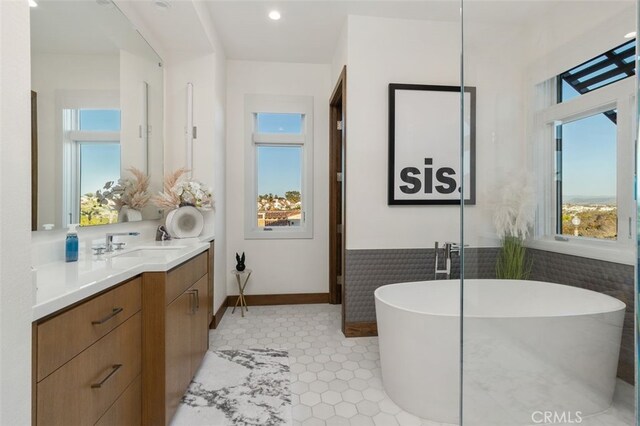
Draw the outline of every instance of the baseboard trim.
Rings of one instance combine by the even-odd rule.
[[[245,299],[248,306],[280,305],[309,304],[329,303],[329,293],[301,293],[299,294],[279,294],[257,295],[245,295]],[[234,307],[238,297],[237,295],[231,295],[227,297],[227,307]]]
[[[227,308],[227,304],[226,303],[222,303],[222,304],[217,311],[213,317],[212,321],[209,327],[211,329],[216,329],[219,325],[225,313]]]
[[[377,324],[376,322],[346,322],[344,328],[344,333],[346,337],[369,337],[378,335]]]

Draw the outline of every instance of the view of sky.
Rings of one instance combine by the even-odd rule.
[[[302,133],[302,114],[280,113],[257,113],[256,130],[259,133],[275,133],[298,134]]]
[[[263,146],[257,148],[258,194],[260,195],[272,193],[283,197],[287,191],[301,191],[302,155],[302,148],[298,146]],[[275,133],[298,134],[302,133],[302,114],[273,114],[259,113],[257,116],[256,129],[258,133]]]
[[[616,198],[616,154],[617,126],[608,118],[601,113],[596,115],[562,125],[563,195],[563,201],[568,201],[573,197],[601,197]],[[579,95],[563,81],[563,99],[567,100]]]
[[[270,193],[284,197],[286,191],[296,191],[301,192],[301,174],[302,148],[298,146],[259,146],[257,150],[258,178],[258,194],[261,195]]]
[[[81,194],[93,193],[102,188],[107,181],[117,181],[120,177],[121,163],[119,143],[106,143],[87,142],[81,143],[80,156],[80,170]],[[80,110],[80,130],[91,131],[120,131],[120,110],[87,110]]]
[[[81,144],[80,155],[81,196],[88,193],[95,193],[98,189],[102,189],[107,180],[116,182],[120,177],[121,164],[120,163],[120,145],[117,143],[102,143],[90,142]]]

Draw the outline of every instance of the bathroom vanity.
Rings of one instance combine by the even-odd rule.
[[[184,393],[208,349],[208,330],[211,319],[213,284],[213,241],[195,241],[188,245],[177,245],[174,240],[173,245],[159,244],[135,248],[104,258],[89,256],[75,264],[57,262],[37,268],[38,291],[33,325],[33,425],[165,425],[170,423]]]

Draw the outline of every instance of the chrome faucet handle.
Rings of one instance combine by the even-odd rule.
[[[449,245],[449,249],[450,253],[459,253],[462,248],[465,247],[469,247],[469,245],[467,244],[462,245],[458,243],[451,242],[447,242],[446,245]]]
[[[126,244],[127,243],[121,242],[117,242],[119,243],[113,243],[114,247],[115,245],[115,250],[122,250]]]
[[[105,241],[106,243],[106,252],[110,253],[114,250],[113,246],[117,244],[122,244],[120,243],[113,244],[113,237],[116,236],[136,236],[140,235],[140,232],[116,232],[114,233],[106,233]]]
[[[92,247],[92,249],[94,252],[94,254],[99,256],[100,255],[104,254],[106,247],[102,246],[98,246],[96,247]]]

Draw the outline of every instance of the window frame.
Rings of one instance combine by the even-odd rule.
[[[633,218],[635,214],[634,187],[630,177],[634,176],[635,167],[633,121],[635,98],[634,94],[635,80],[626,78],[572,99],[543,108],[534,114],[535,144],[534,161],[536,173],[542,177],[537,184],[538,200],[533,238],[527,243],[530,247],[624,263],[629,263],[635,261],[632,249],[635,244],[635,233]],[[555,125],[576,121],[612,109],[617,109],[616,168],[617,240],[610,240],[557,234],[558,210],[557,206],[556,147]],[[538,88],[540,97],[551,98],[556,89],[555,84],[543,84]],[[553,93],[542,93],[548,90]]]
[[[309,96],[245,95],[245,235],[245,239],[313,239],[313,141],[314,137],[313,116],[313,97]],[[298,146],[302,147],[301,180],[301,219],[300,226],[262,228],[257,226],[258,209],[256,200],[258,195],[257,150],[258,146]],[[257,117],[258,113],[302,114],[302,133],[298,134],[284,133],[260,133],[256,131]]]
[[[67,227],[72,224],[79,224],[81,217],[81,171],[81,157],[80,153],[81,145],[94,143],[107,144],[105,143],[121,145],[120,141],[121,135],[120,131],[100,131],[80,130],[80,111],[84,109],[100,109],[98,108],[86,108],[66,108],[62,110],[63,118],[63,145],[64,149],[63,186],[63,226]],[[122,174],[122,157],[120,167]]]

